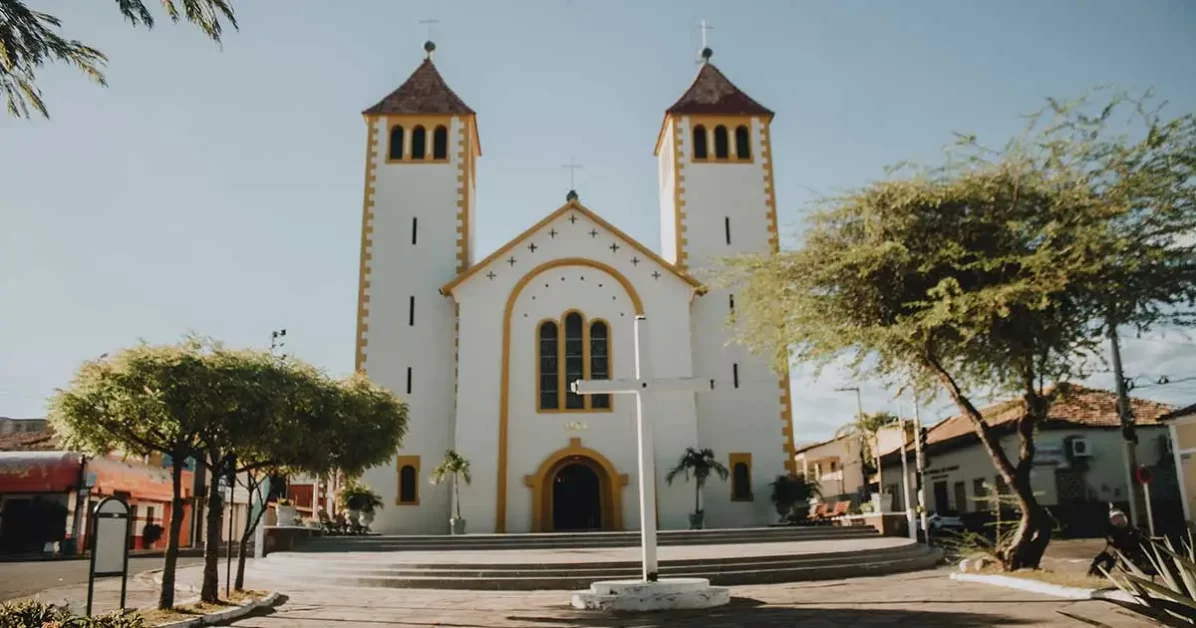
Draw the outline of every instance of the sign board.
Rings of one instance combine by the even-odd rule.
[[[123,500],[109,496],[98,503],[91,515],[91,559],[87,607],[87,615],[90,616],[94,589],[94,581],[96,577],[120,576],[122,580],[121,591],[121,609],[125,606],[127,578],[128,554],[131,521],[129,507]]]

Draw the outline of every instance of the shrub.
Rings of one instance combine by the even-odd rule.
[[[67,609],[59,607],[36,600],[27,600],[19,602],[0,604],[0,628],[145,628],[144,619],[134,611],[121,610],[89,618],[72,616]]]

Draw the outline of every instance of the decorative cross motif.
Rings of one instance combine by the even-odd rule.
[[[507,260],[506,260],[508,264],[512,266],[516,263],[516,259],[512,256]]]
[[[576,223],[577,219],[577,218],[576,214],[571,214],[568,220],[572,223]]]
[[[555,237],[558,233],[555,229],[556,228],[552,228],[549,233],[550,237],[554,239]]]
[[[575,189],[575,171],[583,168],[583,166],[575,163],[572,157],[568,164],[563,164],[561,167],[569,170],[570,182],[570,191]]]
[[[493,271],[489,271],[486,275],[488,279],[493,280],[496,276],[496,275]]]
[[[631,263],[635,266],[637,266],[640,261],[638,258],[639,257],[633,257],[631,261]]]
[[[612,243],[609,248],[613,251],[611,252],[617,252],[620,247],[617,243]]]
[[[659,271],[653,271],[652,276],[654,280],[658,280],[659,279],[661,275]]]
[[[593,229],[589,232],[589,236],[590,234],[592,238],[596,237],[598,234],[599,233],[595,230],[597,229]]]
[[[700,21],[700,26],[702,42],[702,48],[704,49],[708,47],[708,31],[713,30],[714,27],[708,25],[704,19]]]
[[[533,242],[529,244],[528,248],[533,254],[539,247]]]

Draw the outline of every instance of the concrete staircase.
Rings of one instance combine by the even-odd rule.
[[[263,580],[330,586],[497,590],[584,589],[597,580],[639,578],[638,533],[468,535],[461,537],[428,536],[330,537],[311,540],[301,551],[276,553],[250,564],[250,575]],[[777,528],[660,532],[660,577],[703,577],[718,585],[783,582],[876,575],[932,568],[939,560],[939,552],[906,541],[879,537],[871,528]]]

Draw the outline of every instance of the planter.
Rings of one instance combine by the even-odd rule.
[[[348,517],[351,523],[355,526],[361,525],[361,511],[356,509],[348,509]]]
[[[704,526],[704,512],[698,512],[696,513],[692,513],[688,515],[689,521],[689,529],[694,530],[701,530]]]
[[[289,526],[294,525],[298,515],[297,509],[291,505],[276,505],[277,525],[284,526]]]
[[[372,524],[375,518],[375,513],[372,511],[364,511],[361,515],[360,520],[362,525],[368,529]]]
[[[464,535],[466,532],[466,527],[467,521],[462,518],[450,518],[451,535]]]

